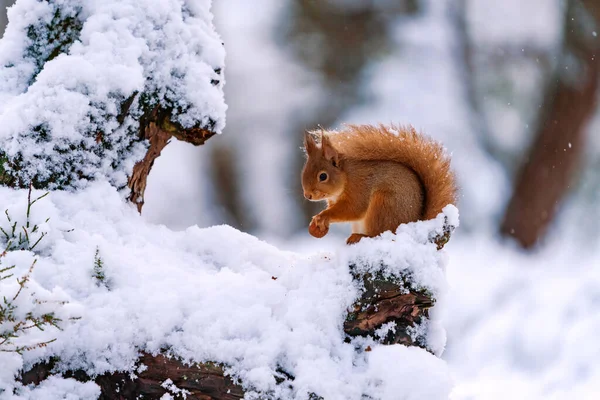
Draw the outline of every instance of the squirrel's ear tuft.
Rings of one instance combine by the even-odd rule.
[[[304,146],[307,154],[313,153],[317,146],[313,136],[309,131],[305,131],[304,138]]]
[[[333,147],[329,138],[326,134],[322,134],[321,143],[324,158],[332,163],[333,166],[335,167],[339,166],[340,156],[337,150]]]

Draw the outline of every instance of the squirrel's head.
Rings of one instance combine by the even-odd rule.
[[[329,199],[337,197],[342,194],[346,181],[346,177],[342,170],[342,165],[343,161],[341,155],[332,145],[328,136],[322,132],[320,135],[320,146],[315,140],[314,134],[306,131],[304,143],[307,159],[302,172],[302,184],[305,198],[312,201],[317,201]]]

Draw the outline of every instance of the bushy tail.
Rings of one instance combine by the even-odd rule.
[[[442,145],[428,137],[418,133],[412,126],[403,127],[393,126],[347,125],[343,131],[328,133],[332,144],[344,158],[350,158],[377,161],[377,160],[398,162],[412,169],[420,178],[425,189],[425,202],[423,216],[424,220],[435,218],[447,204],[455,204],[457,188],[454,175],[450,169],[450,159]]]

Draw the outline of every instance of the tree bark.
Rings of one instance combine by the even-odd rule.
[[[395,322],[395,329],[388,331],[380,341],[384,344],[402,344],[406,346],[417,346],[427,349],[426,343],[423,339],[410,334],[410,329],[415,327],[426,321],[429,317],[429,309],[434,306],[435,300],[427,292],[410,289],[407,294],[404,287],[384,279],[368,275],[354,278],[364,286],[364,291],[360,299],[355,303],[352,311],[348,315],[344,324],[344,331],[349,337],[364,336],[374,336],[376,330],[380,328],[385,324],[391,322]]]
[[[193,365],[186,365],[175,359],[159,355],[154,357],[147,354],[140,359],[140,363],[146,366],[146,370],[138,374],[138,379],[131,379],[128,373],[120,373],[98,377],[95,381],[103,389],[99,400],[115,400],[139,398],[158,399],[168,391],[162,385],[167,378],[171,379],[174,385],[179,389],[187,391],[185,398],[192,400],[233,400],[243,398],[244,393],[241,387],[235,384],[229,377],[224,375],[222,367],[209,363]]]
[[[147,399],[159,399],[166,393],[175,394],[162,384],[169,378],[177,388],[186,391],[186,396],[173,396],[177,398],[186,398],[190,400],[233,400],[243,398],[244,394],[242,388],[225,375],[221,366],[210,363],[206,363],[187,365],[175,358],[170,358],[163,355],[153,356],[145,353],[138,361],[138,365],[147,367],[142,371],[134,375],[122,372],[111,374],[103,374],[92,379],[82,371],[73,371],[65,373],[64,377],[70,377],[84,382],[93,380],[101,387],[101,394],[98,400],[121,400],[142,398]],[[55,362],[52,360],[46,363],[38,364],[21,376],[21,382],[26,385],[31,384],[37,385],[52,374]]]
[[[353,278],[359,286],[363,287],[362,294],[346,317],[344,324],[344,331],[349,337],[364,336],[375,337],[375,332],[385,324],[391,322],[395,323],[395,329],[388,331],[385,337],[379,339],[380,343],[388,345],[395,344],[401,344],[407,346],[417,346],[429,350],[425,337],[414,335],[414,329],[429,319],[429,311],[435,304],[436,300],[430,292],[412,287],[409,277],[402,277],[402,282],[370,274],[363,275],[353,274]],[[455,227],[446,223],[442,234],[431,236],[429,240],[436,245],[439,251],[448,242]]]
[[[152,110],[147,118],[143,118],[140,124],[140,135],[149,141],[149,147],[145,156],[142,160],[136,163],[127,184],[131,191],[128,200],[137,206],[137,210],[141,213],[144,202],[144,195],[148,176],[155,160],[159,157],[162,151],[170,141],[172,137],[196,145],[202,145],[207,140],[215,134],[215,133],[206,129],[200,128],[183,129],[172,123],[168,117],[168,113],[162,110],[157,107]]]
[[[543,238],[556,214],[562,200],[571,187],[584,146],[586,125],[595,110],[599,77],[599,66],[598,59],[599,39],[591,33],[597,29],[600,18],[599,6],[593,0],[571,0],[568,4],[565,23],[565,38],[562,54],[563,61],[559,66],[557,74],[556,84],[547,89],[545,112],[537,133],[521,171],[517,178],[513,195],[507,207],[501,227],[501,234],[513,237],[525,248],[532,248]]]

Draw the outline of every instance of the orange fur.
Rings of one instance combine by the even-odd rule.
[[[446,205],[455,203],[457,190],[454,176],[450,169],[450,159],[446,154],[441,144],[417,132],[412,126],[404,127],[393,126],[389,127],[382,125],[378,127],[366,125],[348,125],[346,130],[331,135],[332,144],[343,156],[363,160],[394,161],[407,166],[418,175],[426,191],[423,220],[435,218]]]
[[[418,220],[435,218],[446,205],[454,203],[456,199],[456,188],[455,179],[450,169],[450,160],[441,145],[427,137],[419,134],[412,127],[349,125],[340,132],[310,132],[305,139],[305,147],[308,157],[302,173],[302,182],[306,197],[311,200],[327,200],[328,208],[313,218],[308,231],[317,238],[326,235],[330,222],[354,222],[353,235],[348,239],[348,243],[355,243],[365,236],[376,236],[387,230],[395,230],[399,224]],[[320,135],[320,145],[314,138]],[[324,174],[328,179],[320,181]]]

